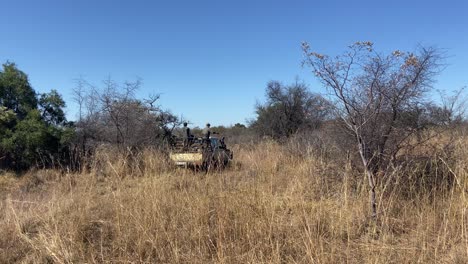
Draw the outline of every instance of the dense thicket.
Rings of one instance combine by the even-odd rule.
[[[30,168],[32,166],[45,167],[62,163],[67,159],[68,147],[74,132],[72,124],[67,122],[63,110],[65,103],[57,91],[53,90],[49,93],[37,94],[31,86],[29,82],[28,77],[25,73],[18,69],[14,63],[6,62],[0,72],[0,169],[13,169],[18,170]]]

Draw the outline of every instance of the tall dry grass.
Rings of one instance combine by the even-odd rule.
[[[272,142],[263,142],[259,146],[235,147],[235,161],[228,170],[205,174],[171,168],[165,155],[150,150],[134,156],[106,150],[99,151],[93,163],[82,174],[63,173],[55,171],[33,171],[22,177],[3,175],[0,179],[1,200],[0,205],[0,263],[47,263],[252,263],[468,263],[468,152],[467,148],[468,138],[460,137],[450,158],[436,157],[429,161],[395,169],[378,183],[378,220],[369,219],[368,191],[364,176],[349,162],[336,162],[318,152],[310,151],[308,155],[292,155],[291,146],[281,146]],[[335,160],[347,159],[343,154]]]

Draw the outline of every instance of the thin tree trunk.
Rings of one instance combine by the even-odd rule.
[[[377,216],[376,207],[376,198],[375,185],[374,176],[372,172],[367,169],[366,168],[366,173],[368,178],[370,190],[370,203],[372,211],[372,216],[375,220]]]
[[[365,154],[365,148],[363,144],[362,139],[358,136],[359,145],[358,143],[359,151],[359,153],[365,169],[365,173],[367,177],[370,189],[370,203],[372,212],[372,216],[375,220],[377,216],[376,207],[376,200],[375,183],[375,179],[374,174],[369,168],[369,161]]]

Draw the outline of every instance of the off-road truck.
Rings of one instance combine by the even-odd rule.
[[[197,169],[207,170],[217,168],[225,168],[233,158],[233,152],[227,148],[224,142],[224,138],[211,137],[208,139],[197,138],[189,139],[176,138],[172,147],[170,154],[170,158],[176,166],[184,167],[186,168],[191,167]]]

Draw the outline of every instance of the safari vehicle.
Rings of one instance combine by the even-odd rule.
[[[209,141],[198,138],[194,138],[190,140],[186,140],[179,138],[175,139],[175,142],[170,153],[170,158],[176,166],[188,168],[188,167],[192,167],[196,169],[208,170],[214,168],[225,168],[233,158],[233,152],[227,148],[224,142],[224,138],[220,139],[217,137],[210,137]]]

